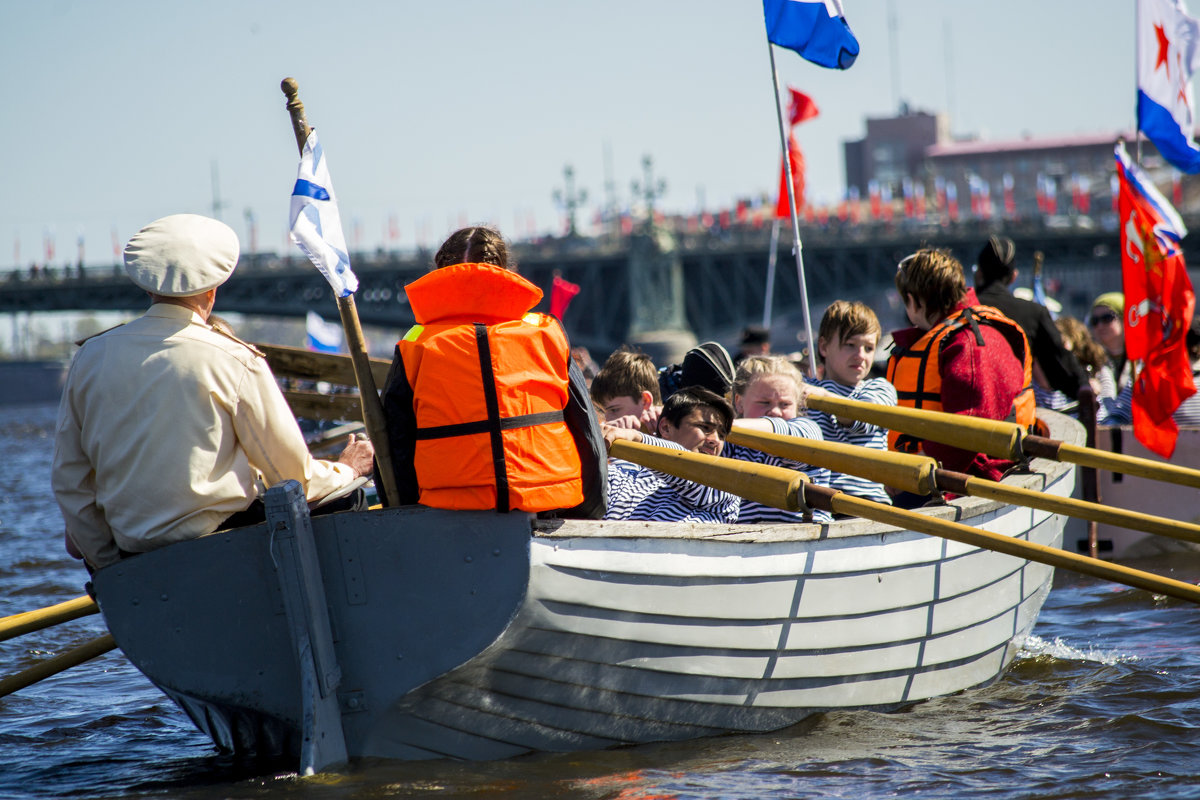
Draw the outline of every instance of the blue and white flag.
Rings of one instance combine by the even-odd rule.
[[[328,322],[311,310],[306,313],[306,342],[308,349],[319,352],[332,353],[339,353],[343,342],[343,331],[340,325]]]
[[[337,297],[347,297],[358,289],[358,280],[352,271],[327,162],[314,129],[307,139],[300,161],[297,178],[292,194],[290,213],[291,237],[326,278]]]
[[[827,68],[848,69],[859,55],[859,44],[845,19],[840,0],[763,0],[764,15],[769,42],[793,50],[805,59]]]
[[[1181,171],[1188,173],[1200,173],[1200,150],[1194,140],[1193,95],[1191,85],[1192,74],[1200,64],[1200,25],[1195,18],[1189,16],[1182,0],[1139,0],[1137,14],[1137,124],[1167,161]]]

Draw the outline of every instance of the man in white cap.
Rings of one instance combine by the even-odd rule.
[[[301,482],[310,501],[320,499],[371,472],[374,452],[370,442],[353,439],[336,463],[311,458],[297,424],[260,351],[208,324],[217,289],[234,270],[240,252],[236,234],[221,221],[184,213],[159,219],[135,234],[124,251],[125,270],[133,282],[150,294],[151,306],[142,317],[87,340],[73,358],[59,410],[52,477],[53,488],[65,521],[68,544],[96,570],[123,557],[222,529],[231,516],[240,523],[264,487],[289,478]]]

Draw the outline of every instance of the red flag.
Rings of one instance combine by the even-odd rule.
[[[805,163],[798,143],[793,136],[789,136],[789,157],[793,180],[793,187],[798,211],[803,210],[805,203],[804,197],[805,183]],[[785,167],[781,162],[781,173],[778,198],[775,210],[775,218],[780,219],[791,217],[787,187],[787,176]]]
[[[1132,389],[1134,434],[1146,447],[1168,459],[1173,453],[1179,431],[1171,416],[1182,401],[1196,392],[1184,339],[1194,312],[1195,298],[1182,253],[1181,240],[1187,231],[1174,208],[1168,203],[1139,168],[1130,161],[1122,143],[1117,145],[1116,153],[1119,194],[1118,202],[1125,312],[1124,342],[1128,359],[1142,362]]]
[[[788,112],[789,126],[793,126],[819,115],[819,110],[814,101],[807,95],[789,86],[790,98]]]
[[[580,291],[580,286],[566,280],[556,273],[552,280],[551,303],[550,314],[561,320],[571,301]]]

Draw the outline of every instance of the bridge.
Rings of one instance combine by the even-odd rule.
[[[875,307],[886,329],[903,324],[903,309],[895,306],[893,276],[897,261],[925,244],[949,247],[968,269],[989,234],[1002,231],[1017,242],[1021,284],[1027,285],[1033,251],[1044,252],[1046,280],[1061,280],[1064,290],[1057,295],[1069,313],[1082,317],[1095,294],[1120,287],[1117,231],[1087,227],[1051,228],[1039,223],[1005,229],[983,223],[837,227],[801,230],[803,259],[814,329],[826,304],[837,298],[860,299]],[[521,272],[547,294],[538,310],[547,310],[554,273],[582,287],[563,318],[572,341],[603,355],[630,338],[634,300],[640,278],[631,258],[631,237],[592,239],[572,237],[535,244],[515,244],[513,250]],[[700,340],[735,341],[741,326],[762,320],[770,236],[769,228],[748,228],[677,234],[674,239],[683,278],[683,301],[687,324]],[[298,252],[293,258],[248,253],[218,295],[216,313],[238,312],[251,315],[301,317],[310,309],[328,318],[335,316],[333,295],[322,277]],[[119,267],[45,271],[35,276],[17,271],[0,280],[0,312],[85,311],[143,311],[147,297],[129,282]],[[351,257],[361,285],[355,301],[363,324],[403,329],[414,322],[402,287],[426,272],[432,254],[363,253]],[[790,231],[786,226],[780,236],[772,318],[776,336],[802,329],[800,296]],[[1200,265],[1200,243],[1185,241],[1187,261]],[[797,346],[777,339],[776,351],[789,351]]]

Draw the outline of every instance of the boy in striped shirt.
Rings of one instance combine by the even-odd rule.
[[[808,396],[833,396],[890,406],[897,406],[897,394],[893,385],[883,377],[868,378],[881,334],[880,323],[871,308],[861,302],[837,300],[827,308],[820,323],[818,338],[818,353],[824,368],[824,377],[806,386]],[[887,451],[887,429],[851,419],[841,419],[824,412],[812,410],[810,414],[819,426],[825,440],[862,446]],[[854,475],[832,472],[830,486],[848,494],[890,505],[891,500],[883,485]]]
[[[737,520],[741,497],[620,459],[610,458],[608,468],[608,507],[605,520],[645,520],[691,522],[731,523]],[[687,387],[672,394],[665,403],[657,421],[658,436],[643,433],[639,430],[606,424],[601,427],[609,444],[618,439],[719,456],[732,424],[733,412],[723,398],[702,387]]]

